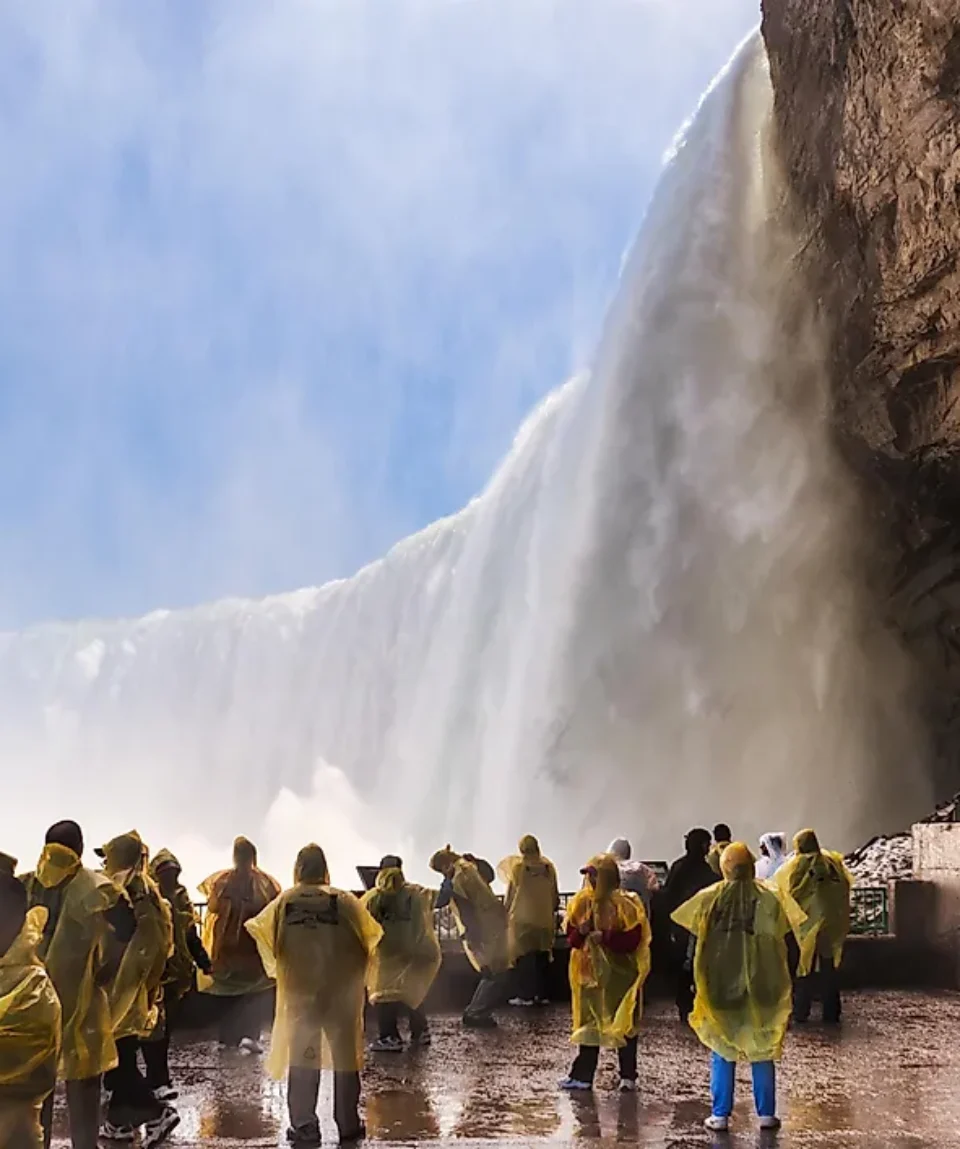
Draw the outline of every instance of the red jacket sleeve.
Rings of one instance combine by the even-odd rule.
[[[638,925],[629,931],[611,930],[605,930],[602,934],[602,945],[613,953],[631,953],[638,949],[642,941],[643,935],[642,925]]]
[[[577,949],[582,948],[586,941],[586,935],[582,934],[580,930],[577,926],[570,924],[567,930],[567,940],[570,947]]]

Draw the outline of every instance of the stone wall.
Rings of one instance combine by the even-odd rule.
[[[793,194],[792,208],[806,237],[803,257],[829,333],[836,439],[862,490],[867,525],[864,579],[876,596],[876,605],[905,636],[918,664],[919,701],[933,737],[935,785],[946,794],[960,777],[960,195],[960,0],[763,0],[763,31],[771,63],[782,159]]]

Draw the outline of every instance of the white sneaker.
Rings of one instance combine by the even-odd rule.
[[[637,1082],[634,1080],[625,1078],[621,1078],[619,1084],[619,1092],[623,1094],[636,1093],[638,1090]]]
[[[520,1008],[530,1008],[535,1005],[535,1001],[531,999],[527,999],[518,997],[511,998],[508,1003],[511,1007]]]
[[[171,1086],[161,1086],[153,1091],[156,1100],[162,1102],[171,1102],[177,1100],[179,1096],[178,1091]]]
[[[238,1048],[241,1053],[245,1055],[258,1055],[264,1052],[263,1045],[258,1041],[249,1037],[243,1037],[239,1043]]]
[[[776,1116],[769,1116],[759,1118],[759,1128],[762,1130],[780,1130],[782,1123],[780,1118]]]
[[[169,1135],[180,1123],[180,1116],[172,1106],[166,1106],[160,1117],[154,1121],[145,1124],[142,1142],[143,1149],[151,1149],[166,1139]]]
[[[713,1132],[727,1132],[729,1129],[729,1120],[727,1117],[711,1116],[704,1121],[704,1127]]]
[[[567,1077],[559,1083],[559,1088],[564,1091],[572,1092],[581,1091],[592,1091],[592,1084],[571,1077]]]

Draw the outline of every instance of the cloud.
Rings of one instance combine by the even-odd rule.
[[[623,247],[637,225],[666,145],[705,84],[758,13],[747,0],[525,0],[285,0],[216,0],[204,6],[77,0],[69,5],[17,4],[0,10],[0,147],[6,160],[0,207],[0,624],[17,625],[51,615],[132,613],[235,593],[257,594],[346,574],[403,534],[460,505],[483,484],[530,405],[590,356]]]

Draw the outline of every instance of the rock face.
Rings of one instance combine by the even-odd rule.
[[[947,793],[960,772],[960,454],[960,0],[763,0],[763,33],[771,62],[782,159],[806,240],[805,257],[829,332],[837,438],[842,452],[859,479],[875,545],[868,572],[917,658],[924,710],[934,741],[938,787]]]

